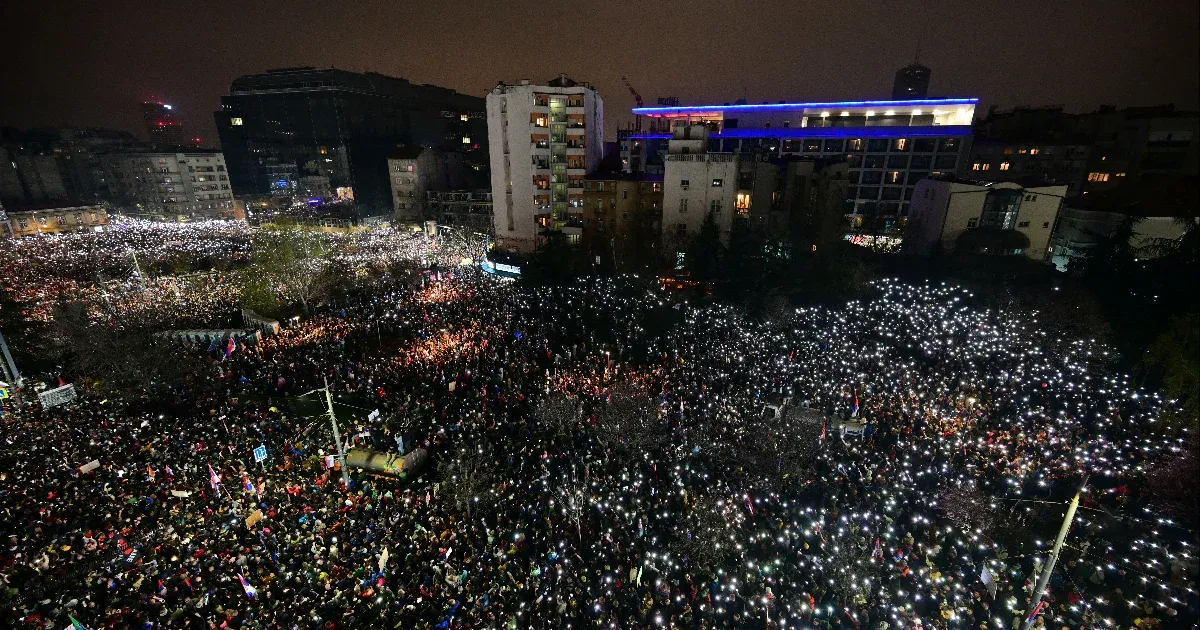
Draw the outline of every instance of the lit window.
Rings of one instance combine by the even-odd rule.
[[[243,118],[239,117],[232,117],[230,121],[231,126],[241,126],[244,125]]]
[[[1088,182],[1107,182],[1109,179],[1109,173],[1096,172],[1088,173]]]
[[[1009,155],[1013,154],[1013,149],[1011,148],[1006,148],[1002,151],[1004,155]]]
[[[736,199],[736,203],[735,207],[739,210],[748,210],[750,206],[750,193],[738,193]]]
[[[896,140],[895,145],[895,149],[902,151],[906,149],[906,143],[907,139],[902,138]]]
[[[711,186],[714,187],[722,187],[723,185],[723,179],[717,178],[713,178]]]
[[[1002,162],[1000,165],[999,170],[1006,171],[1010,169],[1010,163],[1008,162]]]
[[[1028,153],[1028,149],[1024,148],[1021,148],[1019,151],[1020,154],[1024,154]]]
[[[1115,177],[1125,177],[1126,175],[1127,174],[1123,172],[1113,173],[1114,178]]]
[[[973,163],[972,167],[972,171],[973,170],[977,171],[981,169],[981,164],[979,163]]]
[[[465,135],[462,139],[462,143],[465,144],[469,144],[472,142],[471,141],[470,137],[466,136]]]
[[[1035,147],[1030,149],[1029,152],[1030,155],[1036,155],[1040,153],[1040,149]]]
[[[981,170],[985,171],[990,170],[991,163],[983,163],[982,166]]]
[[[468,122],[469,118],[468,114],[461,114],[460,116],[460,120],[464,122]]]

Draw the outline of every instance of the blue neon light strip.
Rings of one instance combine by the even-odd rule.
[[[949,105],[974,105],[978,103],[979,98],[944,98],[946,99],[849,101],[835,102],[811,102],[763,104],[681,106],[673,107],[651,107],[633,108],[633,113],[643,115],[656,115],[702,113],[718,111],[771,111],[818,108],[859,107],[907,107]]]
[[[968,125],[939,125],[933,126],[842,127],[822,128],[807,127],[795,128],[736,128],[709,135],[709,139],[768,138],[810,138],[814,139],[833,138],[908,138],[931,137],[953,137],[968,136],[972,134],[972,127]],[[673,135],[662,133],[631,134],[634,139],[670,139]]]

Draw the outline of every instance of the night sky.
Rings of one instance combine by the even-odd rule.
[[[606,102],[606,136],[631,119],[633,99],[619,79],[625,74],[649,104],[660,96],[677,96],[684,102],[728,102],[744,96],[751,102],[888,97],[894,70],[912,61],[919,43],[921,63],[932,67],[931,96],[980,96],[985,106],[1063,104],[1071,111],[1089,110],[1100,104],[1143,105],[1172,102],[1183,108],[1197,108],[1200,90],[1199,13],[1197,0],[1005,2],[733,2],[615,1],[514,3],[461,1],[177,2],[72,2],[5,0],[0,3],[0,24],[5,24],[0,125],[23,127],[38,125],[110,126],[144,134],[137,103],[152,96],[174,105],[189,133],[217,145],[212,113],[234,77],[273,68],[305,65],[376,71],[483,96],[497,81],[546,80],[561,72],[596,85]]]

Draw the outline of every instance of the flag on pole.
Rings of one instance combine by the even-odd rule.
[[[211,464],[208,464],[208,468],[210,472],[210,483],[215,490],[220,483],[221,479],[220,477],[212,467]]]
[[[874,548],[872,554],[872,559],[877,557],[883,561],[884,557],[881,547],[880,539],[877,537],[875,540]]]
[[[856,390],[853,397],[853,405],[851,413],[851,417],[856,417],[859,410],[859,400]]]
[[[823,442],[826,440],[827,421],[823,421],[820,436],[820,441]]]
[[[71,623],[71,630],[87,630],[84,625],[68,613],[68,618]]]
[[[256,599],[256,589],[240,574],[237,575],[247,597],[252,600]]]
[[[225,352],[225,358],[227,358],[235,351],[237,347],[237,343],[234,337],[231,336],[228,341]]]
[[[1044,606],[1045,606],[1046,602],[1044,600],[1039,602],[1026,618],[1026,622],[1030,622],[1037,617]]]

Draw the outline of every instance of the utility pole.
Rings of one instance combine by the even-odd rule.
[[[1080,496],[1086,486],[1088,479],[1086,475],[1083,482],[1071,501],[1049,558],[1044,566],[1035,586],[1034,596],[1030,603],[1029,609],[1026,613],[1026,617],[1022,624],[1022,630],[1028,630],[1036,617],[1035,612],[1042,601],[1048,582],[1059,556],[1080,501]]]
[[[131,253],[135,271],[141,288],[145,289],[145,281],[144,276],[141,269],[136,256],[136,251],[132,250],[131,249]]]
[[[12,357],[2,332],[0,330],[0,352],[2,352],[3,360],[0,364],[6,381],[18,388],[23,388],[23,380],[15,363]]]
[[[327,412],[331,422],[340,465],[343,485],[348,489],[350,487],[344,449],[340,436],[340,433],[333,407],[331,396],[326,377],[325,382],[325,387],[320,391],[324,392],[327,408]]]

